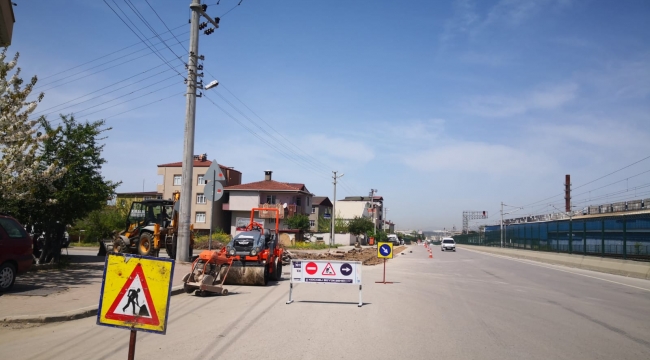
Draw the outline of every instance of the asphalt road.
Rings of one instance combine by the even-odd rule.
[[[374,284],[381,279],[382,266],[363,267],[363,308],[357,308],[358,287],[342,285],[302,284],[294,288],[294,304],[287,305],[289,282],[283,281],[268,287],[230,287],[230,296],[202,298],[184,294],[172,297],[167,336],[139,333],[135,359],[469,359],[650,359],[650,282],[646,281],[483,254],[464,249],[444,253],[434,248],[434,259],[429,259],[423,247],[411,246],[411,252],[388,262],[387,279],[395,284]],[[95,317],[68,322],[23,329],[0,329],[0,350],[4,359],[126,359],[129,331],[95,325]]]

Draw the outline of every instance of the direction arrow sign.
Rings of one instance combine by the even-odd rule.
[[[205,185],[204,190],[204,195],[208,201],[218,201],[223,195],[223,186],[221,182],[217,181],[216,182],[211,180]],[[214,188],[214,194],[213,191],[213,186]]]
[[[385,258],[392,259],[393,257],[393,244],[390,242],[379,242],[378,245],[378,258]]]
[[[209,181],[214,181],[215,179],[218,181],[226,181],[226,179],[222,172],[220,167],[216,160],[213,160],[212,163],[204,175],[204,181],[208,182]]]

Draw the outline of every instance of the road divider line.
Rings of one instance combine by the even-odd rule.
[[[560,265],[553,265],[549,266],[541,264],[532,260],[524,260],[502,255],[493,254],[477,250],[469,249],[465,247],[464,249],[470,251],[481,254],[494,257],[502,258],[526,264],[545,268],[572,274],[608,282],[633,288],[641,290],[650,292],[650,289],[627,284],[594,276],[589,275],[563,269],[556,268]]]

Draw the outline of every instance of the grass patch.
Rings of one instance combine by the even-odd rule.
[[[230,235],[222,232],[212,233],[212,245],[213,249],[216,248],[220,248],[227,245],[231,239]],[[194,249],[209,249],[209,235],[196,235],[194,238]]]
[[[78,247],[98,247],[100,243],[96,242],[82,242],[80,243],[76,242],[72,242],[69,244],[69,248]]]

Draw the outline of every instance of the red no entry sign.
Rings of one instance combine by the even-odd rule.
[[[310,275],[314,275],[317,272],[318,268],[317,264],[313,262],[309,262],[305,267],[305,271]]]

